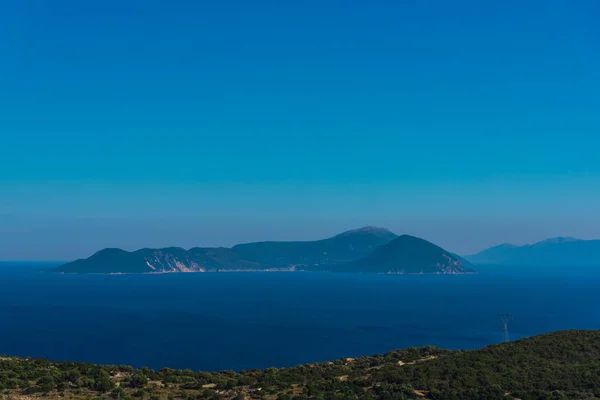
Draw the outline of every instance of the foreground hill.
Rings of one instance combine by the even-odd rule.
[[[473,272],[468,263],[449,252],[423,239],[407,235],[402,235],[377,249],[362,259],[331,268],[335,271],[344,271],[386,273],[416,273],[439,274],[460,274]]]
[[[231,248],[194,248],[187,250],[176,247],[157,249],[142,249],[131,252],[120,249],[104,249],[85,259],[77,260],[61,266],[56,270],[66,273],[125,273],[243,271],[291,269],[308,265],[313,267],[323,264],[334,264],[358,259],[368,254],[380,246],[394,239],[396,235],[383,228],[366,227],[342,233],[329,239],[303,242],[263,242],[238,245]]]
[[[234,251],[247,259],[266,264],[276,266],[299,265],[312,265],[335,264],[356,260],[366,256],[379,247],[388,243],[398,236],[385,228],[365,227],[359,229],[348,231],[331,238],[316,241],[294,242],[264,242],[241,244],[233,247]]]
[[[538,242],[531,245],[517,246],[509,244],[505,244],[491,248],[470,256],[464,257],[473,264],[489,264],[523,266],[551,266],[590,267],[588,266],[600,267],[600,240],[582,240],[571,238],[554,238]]]
[[[432,347],[412,348],[375,356],[304,365],[290,368],[211,373],[163,369],[155,371],[144,368],[140,370],[125,366],[102,366],[90,364],[4,357],[0,357],[0,387],[6,399],[57,399],[61,398],[76,399],[92,398],[101,399],[304,399],[499,399],[589,399],[600,398],[600,331],[561,331],[470,351],[448,351]]]

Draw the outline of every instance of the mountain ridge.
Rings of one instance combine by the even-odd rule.
[[[424,239],[404,234],[377,249],[372,253],[361,259],[343,265],[332,270],[359,272],[369,272],[395,274],[417,274],[421,273],[428,274],[461,274],[474,272],[466,262],[448,251]]]
[[[329,238],[314,241],[280,242],[257,242],[236,245],[230,248],[222,247],[214,247],[210,248],[196,247],[187,250],[180,247],[171,247],[154,249],[146,248],[130,251],[117,248],[102,249],[86,259],[79,259],[60,266],[56,271],[68,273],[147,273],[170,272],[191,272],[277,270],[295,270],[300,266],[311,266],[342,263],[360,258],[379,246],[388,242],[398,236],[386,229],[369,226],[348,231]]]
[[[257,242],[236,245],[230,248],[222,247],[207,248],[195,247],[187,250],[180,247],[173,247],[154,249],[146,248],[130,251],[117,248],[108,248],[98,251],[88,258],[73,261],[58,267],[56,271],[66,273],[153,273],[186,272],[253,271],[314,271],[396,273],[424,273],[447,274],[468,273],[472,271],[465,261],[451,253],[427,241],[408,235],[399,236],[384,228],[368,226],[346,231],[332,237],[313,241],[283,242]]]
[[[563,267],[600,267],[600,240],[586,240],[569,237],[556,237],[521,246],[502,244],[465,257],[468,261],[474,264],[507,265],[518,266]]]
[[[301,266],[338,264],[354,260],[363,257],[378,247],[396,238],[398,236],[387,229],[369,226],[343,232],[330,238],[313,241],[293,241],[287,242],[269,241],[234,245],[231,249],[249,260],[280,267],[288,265],[301,265]]]

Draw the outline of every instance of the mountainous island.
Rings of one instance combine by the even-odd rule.
[[[365,227],[341,233],[331,238],[313,241],[293,242],[262,242],[241,244],[228,248],[202,248],[198,247],[187,250],[176,247],[157,249],[142,249],[130,252],[120,249],[104,249],[87,258],[74,261],[60,266],[57,271],[65,273],[154,273],[179,272],[270,271],[321,271],[344,272],[457,274],[474,272],[468,262],[425,240],[406,235],[398,236],[385,228]]]
[[[600,267],[600,240],[584,240],[568,237],[559,237],[541,241],[530,245],[518,246],[510,244],[504,244],[487,249],[479,253],[465,257],[470,262],[474,264],[504,265],[511,266],[570,267]]]
[[[433,347],[411,348],[368,357],[339,359],[334,361],[301,365],[291,368],[211,372],[197,372],[164,368],[157,371],[145,368],[137,369],[126,366],[104,366],[75,362],[54,362],[43,359],[27,359],[5,356],[0,356],[0,388],[3,399],[147,399],[159,400],[206,399],[286,400],[301,399],[425,399],[496,400],[600,399],[600,331],[572,331],[556,332],[469,351],[449,351]]]

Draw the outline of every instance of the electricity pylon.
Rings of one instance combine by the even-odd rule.
[[[498,315],[501,320],[503,327],[502,338],[502,342],[508,342],[509,340],[508,326],[508,322],[511,318],[513,314],[507,313],[499,313]]]

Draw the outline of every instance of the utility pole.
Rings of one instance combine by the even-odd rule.
[[[499,313],[498,315],[502,323],[503,328],[502,335],[502,342],[508,342],[509,340],[508,326],[508,322],[511,318],[513,314],[507,313]]]

